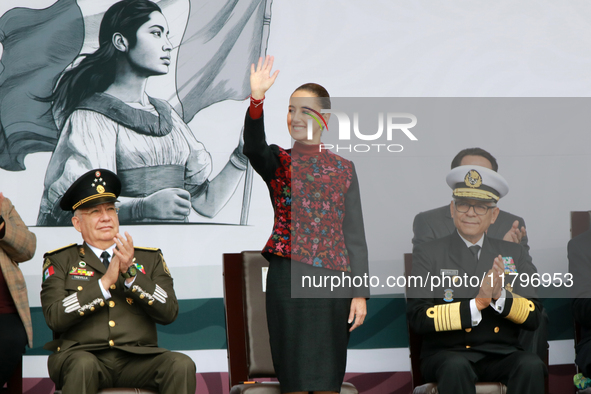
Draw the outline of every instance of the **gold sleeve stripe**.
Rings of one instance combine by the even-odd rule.
[[[434,324],[436,332],[442,331],[461,330],[460,302],[455,303],[441,305],[437,305],[428,309],[426,313],[428,317],[434,319]]]
[[[514,296],[510,312],[506,318],[517,324],[522,324],[528,319],[529,313],[535,311],[535,304],[531,301],[527,299],[514,294]]]

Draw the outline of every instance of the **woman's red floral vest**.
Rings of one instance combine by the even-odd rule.
[[[351,271],[349,260],[342,229],[342,225],[345,214],[345,195],[351,183],[353,173],[351,162],[325,149],[319,152],[321,145],[306,145],[296,142],[293,150],[285,150],[279,147],[279,155],[280,165],[275,173],[275,177],[270,183],[275,216],[273,232],[262,253],[268,253],[288,258],[318,267],[341,271]]]

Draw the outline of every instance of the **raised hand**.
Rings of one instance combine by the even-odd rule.
[[[255,64],[251,64],[251,73],[250,78],[251,90],[251,94],[254,99],[259,100],[263,99],[267,90],[273,85],[279,73],[278,69],[271,75],[274,59],[274,57],[267,55],[264,60],[264,64],[261,56],[255,69]]]
[[[503,240],[516,243],[520,243],[523,237],[525,237],[527,233],[525,228],[523,225],[520,230],[519,227],[519,221],[515,220],[510,230],[504,235]]]

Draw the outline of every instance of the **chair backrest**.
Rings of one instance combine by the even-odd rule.
[[[267,260],[257,251],[248,251],[237,254],[224,254],[224,298],[226,313],[226,326],[228,349],[229,375],[231,386],[258,377],[275,377],[270,349],[266,315],[265,293],[263,291],[263,272],[268,266]]]
[[[266,295],[263,289],[263,277],[266,281],[266,271],[269,266],[268,261],[258,252],[243,252],[243,302],[245,314],[245,328],[247,349],[248,371],[249,378],[268,377],[275,376],[275,372],[272,360],[266,314]]]
[[[571,211],[571,239],[589,230],[590,226],[590,221],[591,216],[589,211]],[[574,340],[576,345],[580,342],[582,334],[580,324],[575,321],[574,324]]]
[[[413,389],[421,385],[422,383],[422,377],[420,369],[420,355],[422,344],[422,337],[413,331],[407,319],[407,325],[409,337],[409,347],[411,366],[411,373]],[[411,275],[412,269],[412,253],[404,253],[405,274],[406,280]],[[407,281],[407,291],[408,289],[408,279]]]
[[[589,229],[590,227],[591,212],[587,211],[571,211],[571,238],[581,234]]]

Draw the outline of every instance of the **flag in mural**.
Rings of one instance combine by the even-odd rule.
[[[29,153],[44,151],[52,151],[57,141],[58,132],[50,110],[50,103],[37,99],[49,96],[56,81],[60,74],[78,55],[82,47],[84,26],[81,11],[74,0],[59,0],[49,8],[38,10],[23,8],[14,8],[5,13],[0,19],[0,42],[4,46],[0,66],[0,168],[13,171],[25,170],[24,157]]]
[[[271,0],[251,0],[204,3],[198,0],[191,0],[191,10],[186,30],[179,51],[177,66],[177,91],[182,107],[176,110],[183,115],[184,122],[189,122],[197,112],[213,103],[228,99],[243,100],[250,94],[249,78],[250,64],[256,63],[258,57],[265,54],[269,30]]]
[[[39,99],[48,97],[63,71],[82,53],[95,50],[100,22],[106,9],[116,1],[76,0],[59,0],[49,8],[41,9],[17,8],[19,1],[14,0],[15,6],[0,18],[0,41],[3,47],[0,69],[0,168],[13,171],[25,170],[24,157],[30,153],[54,150],[59,133],[48,102]],[[265,53],[269,30],[271,0],[202,1],[192,0],[164,0],[157,2],[167,15],[167,9],[189,9],[185,30],[179,46],[176,73],[176,92],[164,98],[168,100],[187,123],[203,108],[226,99],[243,100],[249,93],[248,76],[249,65]]]

